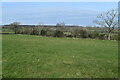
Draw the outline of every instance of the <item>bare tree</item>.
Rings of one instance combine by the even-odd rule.
[[[66,30],[64,29],[65,27],[65,23],[63,22],[59,22],[61,23],[57,23],[56,26],[56,30],[62,31]]]
[[[17,29],[20,23],[21,22],[14,22],[10,24],[10,27],[14,30],[15,34],[17,33]]]
[[[97,19],[93,21],[95,23],[101,26],[101,27],[105,27],[108,28],[108,34],[109,32],[108,39],[109,41],[110,39],[112,31],[116,28],[115,27],[119,26],[118,25],[118,20],[117,15],[118,17],[118,13],[117,9],[112,9],[112,10],[102,13],[98,16],[97,15]]]
[[[57,22],[56,27],[65,27],[65,23],[63,22],[59,23],[58,24]]]

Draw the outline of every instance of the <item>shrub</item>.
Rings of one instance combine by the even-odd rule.
[[[73,37],[73,35],[65,35],[65,37]]]
[[[99,35],[99,39],[102,40],[107,40],[108,39],[108,35],[104,33],[100,33]]]
[[[39,32],[35,29],[33,29],[32,34],[30,30],[29,29],[29,34],[35,35],[39,35]]]
[[[72,34],[74,38],[75,37],[80,38],[80,30],[78,29],[74,29],[76,30],[73,30]]]
[[[54,36],[54,31],[47,31],[47,36]]]
[[[118,40],[118,34],[112,34],[111,36],[111,40]]]
[[[30,34],[30,30],[27,30],[27,29],[22,33],[26,34]]]
[[[86,30],[80,30],[80,37],[83,38],[87,38],[88,35]]]
[[[41,34],[42,36],[46,36],[47,35],[47,31],[43,30],[41,30]]]
[[[63,32],[56,30],[54,33],[54,37],[63,37],[63,35],[64,37]]]
[[[89,33],[88,36],[90,38],[95,39],[99,38],[99,33],[97,32],[92,32],[94,33]]]
[[[20,34],[20,30],[18,28],[16,31],[16,34]]]
[[[64,36],[67,37],[73,37],[72,33],[70,32],[64,32]]]

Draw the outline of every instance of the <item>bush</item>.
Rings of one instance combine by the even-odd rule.
[[[47,36],[54,36],[54,31],[47,31]]]
[[[73,35],[65,35],[65,37],[73,37]]]
[[[86,30],[80,30],[80,37],[83,38],[87,38],[88,35]]]
[[[64,32],[64,36],[67,37],[73,37],[72,33],[70,32]]]
[[[118,34],[112,34],[111,36],[111,40],[118,40]]]
[[[56,30],[54,33],[54,37],[63,37],[63,35],[64,37],[63,32]]]
[[[41,30],[41,34],[42,36],[46,36],[47,35],[47,31],[43,30]]]
[[[33,29],[32,34],[30,30],[29,29],[29,34],[35,35],[39,35],[39,32],[35,29]]]
[[[16,33],[16,34],[20,34],[21,33],[19,28],[18,30],[17,28]]]
[[[99,38],[99,33],[97,32],[92,32],[94,33],[89,33],[88,36],[90,38],[95,39]]]
[[[73,37],[80,38],[80,30],[79,29],[75,29],[75,31],[74,29],[72,33]]]
[[[108,35],[103,33],[99,34],[99,39],[102,40],[107,40],[108,39]]]

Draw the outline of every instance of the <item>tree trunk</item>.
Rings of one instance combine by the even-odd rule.
[[[39,30],[39,37],[41,34],[41,30]]]
[[[108,36],[108,40],[111,40],[111,33],[109,33]]]

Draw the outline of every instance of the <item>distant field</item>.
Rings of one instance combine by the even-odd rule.
[[[117,78],[118,64],[118,48],[117,41],[100,40],[82,39],[62,38],[43,37],[27,35],[3,35],[3,77],[8,78]]]

